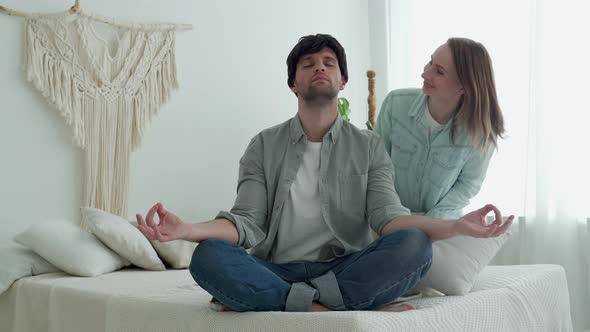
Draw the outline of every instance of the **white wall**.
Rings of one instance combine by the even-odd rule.
[[[162,201],[169,209],[188,221],[208,221],[221,209],[230,209],[234,199],[239,159],[251,137],[262,129],[291,118],[296,113],[296,99],[286,85],[286,57],[301,35],[319,33],[329,33],[335,36],[347,50],[350,82],[341,94],[352,102],[352,123],[363,127],[366,120],[366,86],[365,71],[370,68],[369,43],[368,0],[310,0],[288,1],[268,0],[246,1],[233,0],[193,1],[186,0],[162,1],[136,0],[132,2],[102,0],[98,1],[82,1],[83,10],[99,14],[131,20],[184,22],[193,24],[195,30],[179,33],[177,39],[177,54],[180,88],[163,108],[145,135],[142,149],[132,154],[129,202],[129,218],[137,212],[145,212],[155,201]],[[0,113],[0,243],[8,241],[29,225],[54,217],[78,218],[80,199],[82,152],[71,144],[71,131],[60,116],[25,79],[21,69],[23,50],[23,22],[21,18],[0,15],[0,44],[2,48],[2,60],[0,64],[0,97],[3,102]],[[4,0],[2,5],[20,10],[42,12],[60,11],[72,4],[55,0]]]

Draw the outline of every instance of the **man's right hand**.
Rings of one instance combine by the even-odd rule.
[[[138,229],[150,240],[156,240],[163,242],[175,240],[183,238],[187,232],[185,228],[186,226],[181,219],[165,209],[161,203],[156,203],[149,211],[146,216],[145,222],[141,214],[136,214],[136,217],[138,225]],[[154,218],[156,213],[158,214],[159,220],[158,224],[155,223]]]

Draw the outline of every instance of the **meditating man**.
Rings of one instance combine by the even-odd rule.
[[[185,223],[158,203],[151,208],[144,219],[141,214],[137,214],[138,229],[151,240],[168,241],[181,239],[200,242],[193,254],[190,271],[196,282],[228,310],[241,311],[303,311],[388,309],[396,311],[411,309],[412,305],[394,305],[390,304],[416,285],[429,269],[432,258],[432,242],[458,235],[478,237],[495,237],[505,232],[513,220],[511,215],[503,224],[500,211],[491,204],[455,220],[438,220],[412,214],[401,204],[394,187],[392,163],[379,136],[369,131],[360,130],[340,117],[337,111],[338,92],[346,86],[348,75],[345,51],[337,40],[329,35],[318,34],[302,37],[287,58],[288,85],[298,99],[298,110],[295,116],[283,123],[262,131],[252,139],[241,159],[236,202],[229,212],[221,211],[213,221],[194,224]],[[493,210],[496,220],[488,226],[484,217]],[[373,242],[371,229],[382,236]],[[157,213],[160,223],[154,222]]]

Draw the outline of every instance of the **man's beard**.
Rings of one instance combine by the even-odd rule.
[[[300,92],[304,101],[309,105],[324,105],[329,104],[337,97],[339,90],[331,86],[327,87],[313,87],[313,86],[303,93]]]

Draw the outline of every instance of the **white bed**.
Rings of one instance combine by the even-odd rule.
[[[567,283],[564,269],[556,265],[521,265],[517,266],[488,266],[479,276],[472,291],[465,296],[419,298],[412,300],[419,310],[400,313],[359,311],[319,313],[290,313],[278,312],[252,313],[216,312],[209,308],[210,296],[196,285],[186,270],[151,271],[126,269],[92,278],[75,277],[62,273],[53,273],[19,279],[0,298],[0,331],[57,331],[61,332],[130,331],[380,331],[572,331]]]

